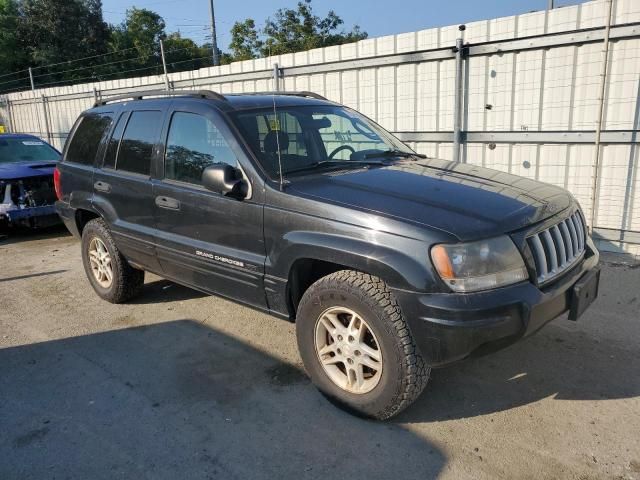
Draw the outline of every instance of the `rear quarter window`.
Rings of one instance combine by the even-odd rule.
[[[109,129],[112,121],[112,113],[102,113],[100,114],[88,114],[82,117],[78,126],[75,131],[71,140],[64,159],[65,162],[69,162],[87,165],[93,165],[101,142]]]

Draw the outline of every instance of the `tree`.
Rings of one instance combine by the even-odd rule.
[[[231,30],[231,41],[229,45],[233,59],[237,61],[257,58],[264,43],[259,39],[254,20],[250,18],[240,22],[235,22]]]
[[[158,56],[160,52],[159,41],[166,37],[165,28],[165,23],[162,17],[156,13],[146,9],[139,9],[135,7],[127,10],[125,19],[119,26],[113,27],[111,34],[111,45],[113,50],[121,50],[129,48],[134,48],[139,56],[144,57],[140,60],[145,63],[153,56]]]
[[[24,67],[25,61],[25,56],[22,50],[17,33],[18,20],[19,9],[16,0],[0,0],[0,71],[4,74],[20,70]],[[18,84],[13,82],[18,81],[19,75],[12,75],[2,77],[2,83],[5,83],[0,88],[4,89]]]
[[[212,56],[211,49],[204,46],[199,46],[191,39],[182,37],[178,31],[170,34],[164,39],[165,55],[169,71],[179,71],[189,69],[197,69],[210,64]]]
[[[263,32],[267,37],[261,49],[262,56],[275,55],[300,51],[352,42],[367,38],[367,33],[360,30],[357,24],[350,32],[338,31],[338,28],[345,23],[333,10],[329,11],[328,15],[322,19],[314,15],[310,0],[299,1],[296,10],[286,8],[277,10],[273,19],[267,18]]]
[[[102,17],[102,6],[100,0],[22,0],[19,4],[19,19],[16,30],[18,38],[30,66],[37,66],[52,64],[61,64],[67,60],[98,55],[106,52],[108,29]],[[64,78],[83,78],[88,72],[77,68],[64,73],[65,65],[59,65],[42,80],[46,82],[54,81]]]

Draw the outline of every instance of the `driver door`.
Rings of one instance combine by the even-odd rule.
[[[172,104],[163,134],[164,148],[163,163],[159,166],[153,188],[156,227],[158,233],[157,254],[164,276],[205,291],[241,301],[262,309],[267,309],[263,285],[265,253],[263,233],[263,202],[253,199],[251,189],[248,198],[239,200],[206,190],[201,184],[202,170],[213,163],[226,163],[244,171],[239,160],[244,154],[223,119],[213,107],[193,102],[176,101]]]

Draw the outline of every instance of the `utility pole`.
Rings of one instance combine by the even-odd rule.
[[[216,31],[214,9],[214,5],[213,0],[210,0],[210,6],[211,28],[212,39],[213,59],[213,65],[216,66],[220,65],[219,54],[217,44]]]
[[[550,10],[554,9],[554,0],[548,0],[548,8],[546,9]]]

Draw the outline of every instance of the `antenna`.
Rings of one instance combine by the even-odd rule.
[[[276,127],[276,135],[277,151],[279,171],[280,191],[283,191],[283,187],[284,183],[282,167],[280,144],[279,140],[280,130],[280,122],[277,113],[275,96],[275,92],[272,92],[272,96],[274,117],[274,123]],[[273,71],[274,73],[274,91],[278,89],[278,84],[279,66],[275,62]],[[269,47],[269,56],[271,56],[270,45]]]

